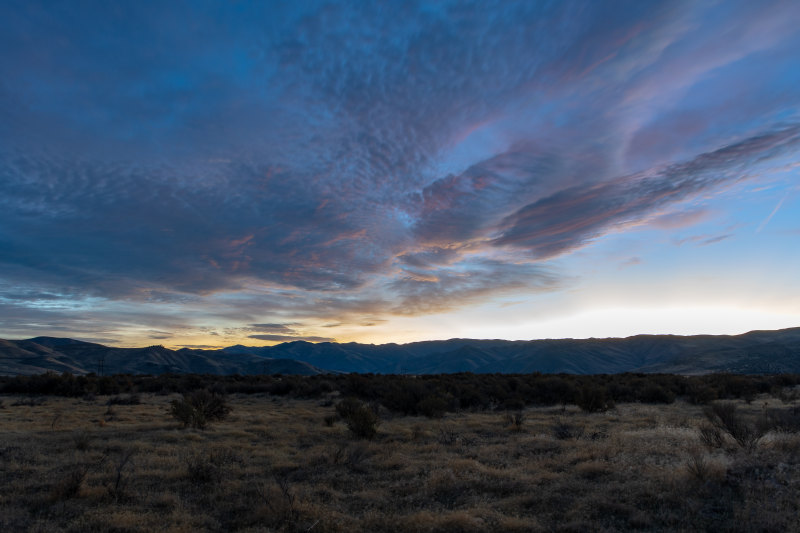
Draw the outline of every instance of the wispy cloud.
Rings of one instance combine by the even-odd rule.
[[[761,223],[757,228],[756,233],[760,233],[763,229],[777,213],[780,209],[788,196],[788,192],[780,199],[774,208],[770,213]]]
[[[497,246],[509,246],[531,250],[539,257],[548,258],[569,252],[616,228],[641,221],[654,210],[746,178],[748,169],[764,161],[790,153],[800,147],[800,127],[792,125],[783,128],[772,130],[699,156],[689,161],[622,177],[589,187],[577,187],[561,191],[524,207],[505,219],[500,236],[493,241]]]
[[[630,267],[642,264],[643,260],[639,257],[632,257],[620,263],[618,267],[621,270]]]
[[[727,239],[731,238],[734,234],[724,234],[722,235],[716,235],[712,236],[706,235],[695,235],[675,240],[675,244],[679,246],[690,243],[699,246],[705,246],[712,245]]]
[[[273,334],[269,335],[262,335],[248,335],[249,338],[267,341],[289,342],[294,341],[321,342],[335,342],[335,338],[315,336],[305,336],[283,335],[277,335]]]
[[[700,208],[683,211],[678,211],[660,215],[650,220],[649,224],[656,228],[666,230],[671,230],[680,229],[695,225],[708,219],[711,215],[708,209]]]
[[[300,324],[294,323],[288,324],[251,324],[249,330],[256,331],[264,333],[293,333],[296,331],[289,326],[295,326]]]
[[[497,295],[522,290],[528,292],[553,290],[561,285],[561,278],[547,268],[528,263],[510,263],[487,259],[467,259],[447,268],[437,268],[433,270],[406,270],[390,283],[389,288],[399,302],[390,309],[397,314],[412,314],[438,312],[477,302],[491,294]]]

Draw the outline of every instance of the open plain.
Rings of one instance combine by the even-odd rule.
[[[678,400],[668,405],[620,404],[605,412],[587,413],[572,405],[527,408],[517,412],[486,410],[445,414],[440,418],[395,415],[376,405],[379,422],[373,439],[357,439],[336,413],[337,397],[309,400],[257,394],[227,396],[230,415],[202,430],[182,427],[169,413],[170,405],[180,394],[148,394],[79,398],[3,395],[0,413],[0,528],[4,531],[488,531],[800,531],[800,433],[771,429],[749,449],[739,445],[724,431],[715,443],[703,407]],[[735,402],[741,419],[754,424],[768,412],[797,413],[797,399],[788,402],[763,394],[749,402]]]

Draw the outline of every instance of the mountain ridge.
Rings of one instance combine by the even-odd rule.
[[[455,338],[446,340],[375,344],[293,341],[270,346],[234,346],[218,349],[170,349],[159,345],[136,348],[117,348],[74,339],[43,336],[20,340],[0,340],[0,375],[35,374],[51,371],[77,374],[104,373],[158,374],[162,373],[245,374],[310,374],[333,373],[429,374],[464,372],[485,373],[527,373],[531,372],[589,374],[632,372],[696,374],[715,372],[754,373],[800,372],[800,327],[777,330],[756,330],[738,335],[640,335],[618,338],[516,340]]]

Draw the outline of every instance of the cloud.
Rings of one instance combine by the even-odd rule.
[[[315,336],[305,336],[283,335],[248,335],[248,338],[250,338],[268,341],[293,342],[291,341],[321,342],[335,342],[334,338]]]
[[[708,209],[700,208],[683,211],[678,211],[656,216],[648,223],[657,229],[668,230],[680,229],[694,225],[704,221],[710,217],[711,213]]]
[[[653,211],[719,187],[747,178],[747,171],[770,159],[789,153],[800,145],[800,126],[793,125],[766,131],[758,135],[699,156],[689,161],[619,178],[590,187],[578,187],[567,189],[523,207],[505,219],[501,227],[501,234],[493,241],[495,245],[527,249],[540,258],[554,257],[582,247],[592,240],[616,228],[641,221]]]
[[[621,270],[629,267],[638,265],[643,263],[643,260],[639,257],[632,257],[620,263],[618,267]]]
[[[212,350],[217,349],[220,347],[216,346],[200,344],[180,344],[175,346],[179,348],[196,349],[205,349]]]
[[[101,344],[112,345],[119,343],[121,339],[115,338],[97,337],[91,338],[81,337],[83,338],[75,339],[85,342]]]
[[[730,238],[734,235],[732,234],[724,234],[726,235],[721,235],[709,238],[704,240],[700,242],[699,246],[705,246],[717,243]]]
[[[696,244],[698,246],[706,246],[717,243],[730,238],[733,237],[733,233],[713,236],[705,235],[698,235],[682,238],[675,241],[675,245],[681,246],[688,243]]]
[[[310,335],[305,334],[290,326],[300,326],[300,323],[290,323],[286,324],[270,323],[264,324],[252,324],[248,327],[243,329],[247,332],[260,332],[246,335],[250,338],[269,341],[294,341],[299,340],[311,342],[335,342],[334,338]]]
[[[291,323],[289,324],[251,324],[249,329],[260,332],[265,333],[292,333],[296,331],[288,326],[292,326],[299,325],[296,323]]]
[[[508,210],[521,205],[524,199],[543,194],[558,186],[563,169],[558,168],[558,159],[551,154],[541,153],[539,147],[530,145],[516,147],[472,166],[459,176],[452,175],[439,179],[422,189],[421,193],[410,198],[409,207],[416,220],[413,230],[418,241],[432,247],[437,247],[440,254],[444,252],[446,246],[480,237],[490,227],[497,223]]]
[[[770,213],[759,225],[755,233],[760,233],[763,229],[771,220],[780,209],[784,202],[788,196],[787,192],[778,202]]]
[[[238,289],[250,278],[306,289],[340,289],[360,286],[365,274],[378,269],[387,260],[365,245],[360,222],[334,208],[320,209],[307,187],[289,177],[267,192],[259,190],[260,180],[251,175],[258,170],[250,167],[231,169],[239,192],[231,194],[216,186],[206,191],[181,182],[179,173],[152,169],[141,173],[130,169],[29,157],[22,160],[0,160],[0,175],[7,193],[0,202],[7,209],[5,219],[27,220],[25,226],[12,233],[0,231],[0,241],[7,251],[1,259],[10,275],[71,284],[104,296],[134,297],[143,290],[178,291],[197,294]]]
[[[437,265],[445,265],[450,264],[461,256],[461,251],[457,248],[444,248],[435,246],[426,248],[416,252],[412,251],[407,252],[401,255],[397,258],[399,262],[411,267],[424,268],[428,268]]]
[[[553,290],[558,287],[562,279],[547,268],[533,264],[521,263],[511,263],[494,260],[478,258],[464,260],[448,268],[441,268],[431,271],[404,270],[402,275],[390,283],[390,289],[398,302],[392,309],[394,313],[411,315],[444,311],[479,301],[489,294],[504,294],[515,290],[536,291],[544,291]]]
[[[122,6],[94,3],[68,8],[32,2],[0,5],[0,329],[17,333],[47,326],[112,338],[151,328],[237,335],[307,336],[306,323],[373,324],[391,315],[436,312],[476,304],[513,291],[531,295],[569,284],[553,262],[607,234],[642,223],[670,232],[710,219],[699,201],[742,179],[757,180],[759,164],[797,150],[799,116],[797,6],[790,2],[725,5],[655,3],[517,2],[364,2],[215,5],[138,2]]]

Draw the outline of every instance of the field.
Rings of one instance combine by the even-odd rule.
[[[257,394],[229,394],[230,415],[203,430],[185,428],[169,415],[170,402],[181,394],[147,394],[72,398],[3,394],[0,412],[0,531],[368,531],[800,531],[800,433],[773,429],[747,447],[736,443],[729,434],[713,432],[701,406],[678,400],[669,404],[620,403],[606,412],[588,413],[572,405],[525,408],[519,411],[478,410],[443,414],[441,418],[396,415],[379,408],[377,434],[371,439],[357,439],[336,414],[336,395],[312,400]],[[769,410],[796,417],[798,400],[785,401],[763,394],[749,401],[735,400],[741,420],[753,427]]]

